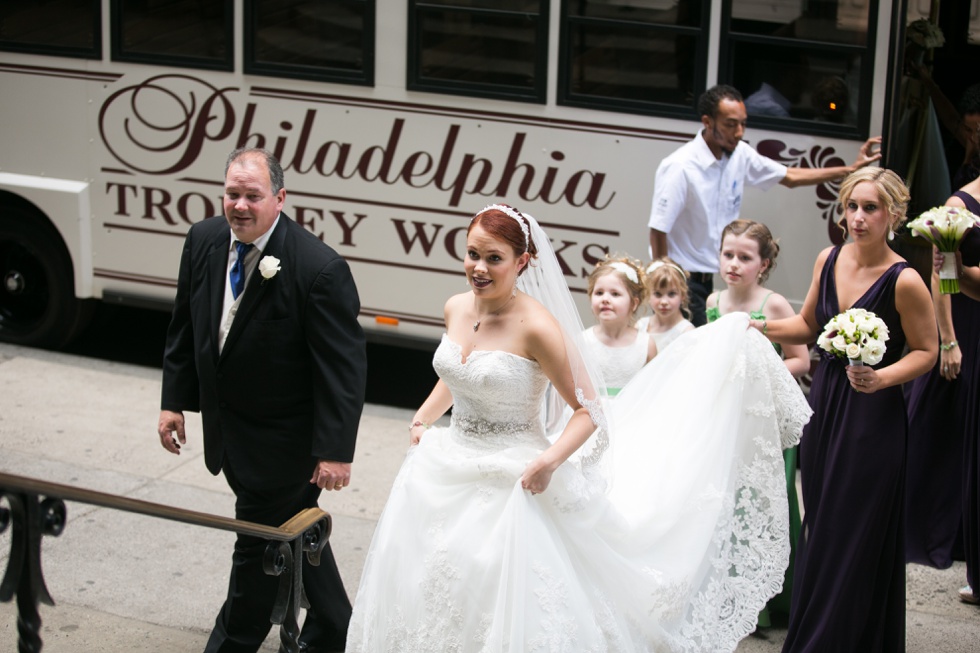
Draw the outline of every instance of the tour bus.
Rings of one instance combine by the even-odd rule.
[[[588,324],[585,276],[607,252],[648,259],[648,221],[656,167],[663,158],[699,132],[696,97],[713,83],[731,83],[745,94],[777,91],[787,102],[782,116],[752,111],[745,139],[761,152],[789,165],[824,166],[852,162],[866,137],[883,134],[886,163],[896,155],[902,108],[902,67],[907,24],[938,9],[960,51],[976,52],[978,0],[499,0],[25,0],[0,4],[0,340],[30,345],[61,347],[82,329],[95,301],[166,309],[172,305],[183,238],[191,223],[222,213],[223,171],[228,152],[241,145],[273,150],[286,171],[286,214],[337,250],[350,264],[361,296],[361,322],[373,340],[429,348],[440,338],[445,298],[465,290],[461,263],[469,217],[486,205],[502,201],[536,217],[550,236]],[[839,238],[835,182],[801,189],[747,190],[740,215],[768,223],[784,251],[769,284],[799,306],[807,291],[815,255]]]

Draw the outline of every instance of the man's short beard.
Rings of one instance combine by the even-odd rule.
[[[722,152],[730,156],[734,153],[734,149],[729,149],[721,145],[722,139],[716,127],[712,127],[712,135],[716,143],[719,143],[718,147],[722,150]]]

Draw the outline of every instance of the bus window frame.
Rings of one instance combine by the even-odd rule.
[[[245,0],[243,12],[243,73],[256,75],[338,83],[363,86],[375,86],[376,28],[376,0],[360,0],[365,7],[363,32],[361,42],[363,62],[363,70],[358,72],[335,68],[260,62],[256,61],[256,31],[257,23],[256,0]]]
[[[93,7],[91,28],[93,36],[93,42],[91,48],[83,48],[50,44],[30,43],[15,41],[0,40],[0,51],[13,52],[40,55],[45,55],[94,60],[102,60],[102,4],[100,0],[89,0],[89,4]]]
[[[635,23],[636,28],[647,28],[659,34],[690,35],[697,38],[697,53],[693,64],[694,76],[692,84],[693,96],[687,104],[679,104],[610,98],[571,92],[571,76],[573,72],[570,29],[573,24],[617,25],[623,23],[614,20],[581,16],[568,16],[568,5],[571,0],[562,0],[560,12],[560,29],[558,59],[558,89],[556,101],[558,105],[633,114],[686,119],[698,119],[696,112],[696,100],[706,87],[710,28],[711,0],[702,0],[701,27]]]
[[[225,42],[225,55],[223,60],[188,56],[156,54],[124,51],[122,47],[123,39],[123,15],[122,0],[111,0],[109,33],[110,43],[110,61],[158,65],[227,72],[234,72],[235,35],[234,30],[236,3],[232,0],[223,0],[223,10],[225,17],[223,31]]]
[[[875,68],[878,23],[874,18],[881,10],[879,0],[868,0],[868,29],[864,46],[824,41],[818,41],[736,32],[732,31],[732,16],[733,0],[723,0],[720,21],[719,66],[718,71],[719,83],[733,84],[735,73],[735,47],[741,43],[775,46],[783,45],[809,52],[817,50],[836,54],[857,53],[860,57],[861,93],[856,111],[856,124],[852,126],[806,119],[769,116],[749,115],[750,126],[771,131],[848,139],[867,139],[870,131],[872,90]],[[756,89],[740,89],[745,98]]]
[[[534,73],[534,85],[530,91],[520,88],[486,84],[459,82],[423,78],[420,70],[421,48],[419,10],[454,10],[461,13],[482,14],[516,14],[528,12],[507,11],[428,3],[424,0],[408,0],[406,76],[405,88],[409,91],[416,91],[539,104],[547,103],[550,10],[551,0],[537,0],[540,10],[537,15],[535,54],[533,65]]]

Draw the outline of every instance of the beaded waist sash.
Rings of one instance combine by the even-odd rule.
[[[528,421],[492,421],[460,415],[454,413],[451,418],[451,427],[454,436],[462,445],[487,450],[494,450],[511,446],[524,445],[540,448],[548,447],[549,443],[544,436],[542,427],[540,423]]]

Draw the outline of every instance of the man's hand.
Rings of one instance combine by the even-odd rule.
[[[852,167],[852,171],[857,170],[869,164],[879,160],[883,156],[880,150],[881,136],[869,138],[859,149],[859,154]]]
[[[179,455],[181,445],[186,443],[184,423],[184,417],[182,413],[165,410],[161,411],[158,423],[158,434],[160,438],[161,444],[167,451]]]
[[[320,460],[314,470],[310,483],[316,485],[320,488],[328,491],[335,490],[340,490],[350,484],[351,464],[324,460]]]

